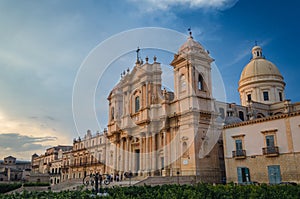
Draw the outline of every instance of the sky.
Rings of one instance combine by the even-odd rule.
[[[84,1],[74,0],[51,0],[46,1],[30,0],[25,1],[15,0],[0,0],[0,151],[0,159],[11,154],[21,160],[29,160],[33,153],[41,154],[49,147],[56,145],[72,145],[72,139],[82,135],[90,128],[92,132],[103,131],[107,118],[107,97],[109,92],[120,79],[120,73],[128,67],[132,70],[135,60],[135,55],[133,51],[121,57],[116,58],[105,72],[102,79],[98,83],[95,98],[96,116],[99,121],[99,126],[90,125],[88,120],[81,121],[81,128],[77,128],[73,118],[72,103],[73,89],[81,67],[88,56],[97,46],[113,36],[136,28],[155,27],[169,29],[188,35],[188,28],[192,29],[194,39],[201,43],[215,60],[214,64],[219,70],[225,86],[227,101],[239,104],[238,83],[241,71],[251,58],[251,49],[257,40],[258,45],[262,46],[265,57],[276,65],[284,77],[286,84],[286,97],[294,102],[300,101],[300,94],[298,84],[298,75],[300,71],[298,63],[300,40],[299,11],[300,2],[289,0],[284,2],[277,0],[270,1],[266,0],[163,0],[124,0],[104,1],[88,0]],[[141,54],[142,58],[148,55],[151,59],[155,54],[161,63],[165,72],[165,79],[172,79],[172,71],[168,66],[173,56],[171,52],[143,50],[141,45]],[[110,48],[107,53],[115,50]]]

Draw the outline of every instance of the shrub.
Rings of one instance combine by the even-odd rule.
[[[39,186],[50,186],[50,183],[46,182],[26,182],[25,184],[24,182],[24,187]]]
[[[16,189],[21,187],[22,186],[21,183],[1,183],[0,186],[0,193],[5,193]]]

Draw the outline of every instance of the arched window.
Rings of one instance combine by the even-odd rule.
[[[135,96],[135,112],[138,112],[140,108],[140,100],[138,95],[136,98]]]
[[[179,81],[180,87],[180,91],[184,91],[186,88],[186,84],[185,77],[186,76],[182,75],[180,77],[180,83]]]
[[[198,90],[204,90],[203,83],[203,78],[201,74],[199,74],[198,79]]]
[[[264,118],[265,117],[264,114],[260,113],[258,113],[257,116],[257,118]]]
[[[111,120],[114,120],[114,107],[112,107],[111,110]]]

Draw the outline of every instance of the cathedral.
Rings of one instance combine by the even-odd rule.
[[[185,43],[180,47],[171,64],[174,72],[174,93],[162,88],[162,71],[160,63],[154,58],[152,64],[147,57],[144,62],[138,58],[132,71],[125,74],[117,85],[113,88],[108,97],[109,103],[109,119],[107,136],[112,144],[109,150],[109,167],[113,170],[119,172],[129,171],[142,176],[167,176],[186,175],[193,175],[211,181],[224,177],[224,163],[222,157],[222,143],[220,134],[221,130],[221,123],[215,122],[218,115],[215,109],[215,100],[212,95],[211,64],[214,61],[206,50],[190,35]],[[210,139],[206,135],[210,133]]]
[[[149,179],[154,176],[168,177],[191,176],[198,182],[220,183],[225,181],[243,184],[257,182],[275,184],[283,182],[300,182],[300,173],[298,167],[300,163],[300,128],[300,103],[293,103],[285,97],[285,84],[284,79],[276,65],[266,59],[263,54],[261,47],[256,45],[252,48],[252,58],[242,71],[238,85],[241,105],[217,101],[212,95],[212,82],[211,65],[214,60],[204,48],[190,34],[185,43],[181,45],[170,64],[173,69],[174,92],[168,91],[162,87],[162,67],[155,56],[151,62],[147,56],[143,61],[138,55],[133,69],[123,73],[120,80],[108,95],[109,107],[107,129],[102,133],[98,132],[94,135],[90,130],[83,138],[73,139],[73,146],[59,146],[48,149],[44,155],[34,155],[32,159],[32,167],[34,172],[41,173],[49,173],[51,182],[56,183],[73,180],[80,179],[87,175],[97,173],[124,177],[125,172],[130,172],[141,179]]]

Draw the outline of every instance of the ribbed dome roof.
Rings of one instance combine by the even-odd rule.
[[[225,125],[227,125],[234,124],[242,122],[242,120],[238,117],[233,116],[229,116],[225,118],[225,123],[224,121]]]
[[[253,59],[246,65],[241,74],[240,80],[256,76],[267,75],[268,75],[282,76],[277,67],[271,62],[265,59],[261,58]]]
[[[262,52],[261,47],[257,46],[254,46],[252,50],[253,58],[244,68],[242,72],[240,77],[240,81],[244,80],[248,78],[260,76],[280,76],[282,79],[282,76],[277,67],[271,62],[267,60],[262,56]]]

